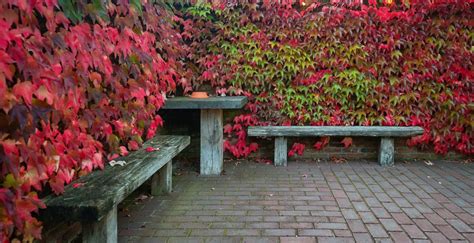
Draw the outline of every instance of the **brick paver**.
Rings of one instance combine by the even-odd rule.
[[[472,241],[474,236],[474,164],[436,161],[431,167],[423,163],[398,163],[393,168],[383,168],[374,162],[349,162],[341,165],[325,162],[290,162],[287,167],[277,167],[245,161],[225,163],[225,173],[218,177],[201,177],[192,171],[174,177],[174,192],[169,195],[149,198],[136,203],[124,203],[119,214],[119,242],[126,242],[381,242],[434,241],[438,242],[455,241]]]

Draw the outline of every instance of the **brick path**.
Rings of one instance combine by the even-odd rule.
[[[353,162],[344,164],[297,162],[290,162],[286,168],[248,162],[238,164],[230,163],[225,164],[226,174],[219,177],[198,177],[195,173],[174,177],[174,192],[168,196],[148,199],[119,214],[119,241],[124,242],[315,242],[369,242],[373,241],[393,242],[425,241],[442,242],[455,241],[474,242],[474,164],[435,162],[432,167],[421,162],[408,164],[397,163],[396,167],[384,169],[375,163]]]

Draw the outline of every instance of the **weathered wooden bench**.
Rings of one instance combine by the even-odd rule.
[[[40,219],[49,224],[56,222],[80,222],[82,226],[82,242],[117,242],[117,205],[142,184],[151,177],[151,195],[158,195],[171,192],[172,188],[172,159],[181,151],[190,144],[190,136],[157,136],[144,144],[143,149],[132,153],[128,156],[116,159],[116,161],[126,161],[125,165],[106,166],[105,170],[98,170],[80,178],[73,183],[65,187],[65,192],[58,196],[51,195],[43,199],[47,207],[40,212]],[[150,152],[144,149],[150,146],[160,150]],[[83,183],[80,187],[74,188],[75,183]]]
[[[275,143],[274,162],[276,166],[287,166],[287,137],[301,137],[324,136],[354,136],[377,137],[381,137],[381,141],[379,150],[378,159],[381,166],[394,166],[394,137],[409,137],[423,134],[423,128],[419,127],[376,126],[254,126],[248,128],[248,136],[269,137],[275,137]]]

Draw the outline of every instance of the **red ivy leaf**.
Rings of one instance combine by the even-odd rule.
[[[148,152],[158,151],[161,149],[152,147],[147,147],[145,150]]]
[[[343,146],[346,148],[347,148],[351,146],[352,144],[352,138],[350,137],[346,137],[340,142],[345,145]]]
[[[291,157],[295,155],[296,154],[300,155],[299,156],[303,155],[304,149],[305,149],[305,145],[300,143],[294,143],[290,151],[288,152],[288,156]]]
[[[54,100],[54,95],[48,91],[46,87],[43,84],[40,88],[35,91],[35,95],[41,100],[45,100],[49,105],[52,105]]]
[[[30,105],[31,104],[32,96],[34,91],[34,87],[31,82],[28,81],[26,82],[17,83],[13,88],[13,94],[17,96],[22,97],[26,104]]]
[[[127,156],[129,153],[126,147],[124,146],[120,146],[120,155],[123,156]]]
[[[229,136],[232,132],[233,128],[231,124],[226,124],[224,127],[224,132],[225,134],[229,134]]]
[[[128,142],[128,146],[129,150],[134,150],[132,151],[138,150],[140,146],[139,145],[136,141],[132,140]]]
[[[73,186],[73,188],[78,188],[83,186],[84,185],[86,184],[84,183],[74,183]]]

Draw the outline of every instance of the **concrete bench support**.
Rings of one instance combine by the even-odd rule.
[[[151,182],[151,194],[154,196],[158,196],[164,194],[171,193],[172,191],[172,161],[167,162],[158,172],[153,175]]]
[[[274,160],[275,166],[287,166],[287,139],[284,137],[276,137],[275,139],[275,143]]]
[[[117,208],[115,205],[112,209],[97,222],[92,222],[83,224],[83,237],[82,239],[84,243],[94,243],[98,242],[111,243],[117,243]]]
[[[394,153],[395,155],[394,146],[394,140],[393,138],[383,137],[385,138],[381,138],[380,146],[378,156],[378,162],[379,162],[381,166],[393,166],[394,164]]]

